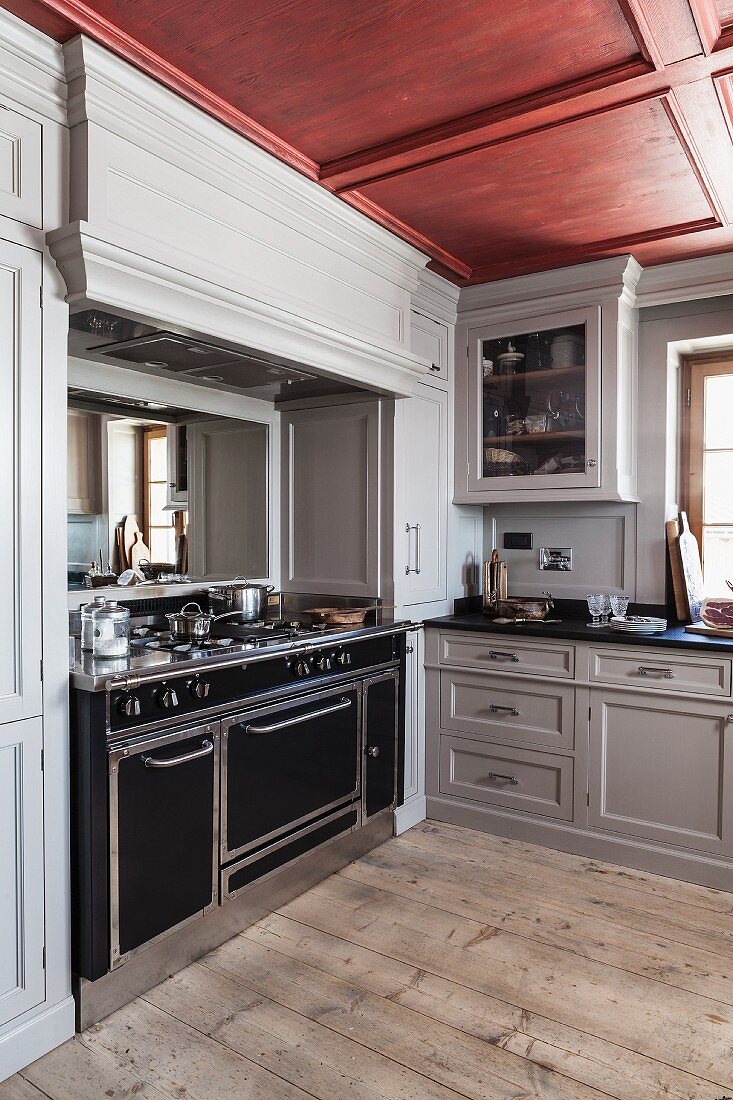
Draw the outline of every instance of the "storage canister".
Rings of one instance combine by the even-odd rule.
[[[81,606],[81,647],[82,651],[92,652],[93,648],[93,626],[92,617],[95,609],[104,605],[106,601],[105,596],[97,596],[92,601]]]
[[[109,601],[95,608],[92,613],[93,633],[93,654],[95,658],[115,658],[127,656],[130,650],[130,614],[127,608],[113,601]]]

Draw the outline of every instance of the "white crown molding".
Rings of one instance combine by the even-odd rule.
[[[101,303],[122,313],[204,335],[216,332],[221,338],[297,361],[331,377],[399,396],[413,396],[420,379],[428,373],[427,362],[407,351],[384,349],[211,282],[126,250],[123,244],[96,231],[89,223],[75,222],[48,235],[48,246],[68,286],[67,300],[74,311]]]
[[[458,317],[461,324],[476,320],[487,321],[494,315],[506,319],[509,315],[519,317],[544,311],[551,312],[583,304],[590,304],[609,299],[622,301],[631,308],[636,304],[636,288],[643,269],[630,254],[611,258],[464,288],[459,292]]]
[[[424,311],[431,316],[453,326],[456,322],[460,288],[431,270],[425,268],[420,271],[417,290],[412,294],[411,304],[414,308]]]
[[[353,260],[358,256],[365,267],[411,291],[415,289],[419,272],[428,261],[428,257],[303,175],[85,36],[78,36],[63,46],[69,91],[68,114],[70,126],[90,121],[239,197],[246,193],[249,202],[266,202],[270,210],[276,204],[301,230]]]
[[[66,82],[62,48],[51,39],[0,7],[0,87],[4,96],[55,122],[66,124]]]
[[[637,289],[637,306],[641,308],[733,294],[733,252],[644,268]]]

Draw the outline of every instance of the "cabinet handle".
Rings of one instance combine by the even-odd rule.
[[[421,571],[421,546],[420,542],[421,532],[421,526],[419,523],[412,525],[406,522],[405,527],[408,540],[408,563],[405,567],[405,574],[408,575],[412,572],[419,575]],[[415,566],[414,568],[409,565],[409,555],[410,533],[411,529],[415,531]]]
[[[349,698],[344,697],[338,703],[288,719],[265,725],[257,725],[247,724],[244,728],[245,733],[249,735],[256,735],[270,733],[294,726],[305,722],[350,708],[352,704]]]
[[[496,781],[506,781],[512,785],[518,785],[519,782],[517,778],[508,774],[489,772],[487,777],[491,780]]]
[[[646,676],[651,673],[660,675],[667,679],[671,679],[674,678],[674,673],[672,669],[668,668],[663,668],[655,666],[645,666],[641,665],[637,667],[639,676]]]
[[[441,368],[440,369],[440,365],[435,363],[431,363],[430,370],[434,372],[439,372]]]
[[[595,468],[597,464],[596,460],[594,459],[588,459],[587,464],[589,468]]]
[[[491,650],[488,654],[489,659],[494,660],[500,660],[505,659],[514,662],[518,662],[519,658],[517,654],[512,652],[506,651]]]
[[[142,758],[145,768],[169,768],[210,755],[213,751],[213,743],[206,739],[202,744],[200,749],[169,759],[156,759],[151,756],[145,756]]]
[[[379,757],[380,751],[379,746],[368,746],[365,751],[367,756],[371,758],[375,759]]]
[[[487,708],[493,713],[506,713],[512,716],[519,716],[520,712],[515,707],[491,704]]]

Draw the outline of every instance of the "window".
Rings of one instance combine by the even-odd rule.
[[[146,544],[150,550],[151,561],[175,564],[176,558],[176,531],[172,512],[165,509],[167,497],[168,466],[167,455],[167,434],[164,426],[144,429],[144,535]]]
[[[726,360],[708,359],[687,361],[685,383],[686,409],[683,424],[683,495],[691,527],[700,544],[706,595],[711,596],[731,595],[725,581],[733,578],[733,358]]]

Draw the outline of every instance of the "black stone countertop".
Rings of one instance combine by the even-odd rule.
[[[617,645],[631,645],[684,650],[689,652],[702,651],[723,652],[733,655],[733,639],[687,633],[683,625],[673,624],[664,632],[647,635],[635,635],[589,626],[585,620],[566,618],[560,623],[541,623],[497,624],[480,612],[426,619],[424,623],[426,627],[487,633],[496,636],[563,639]]]

